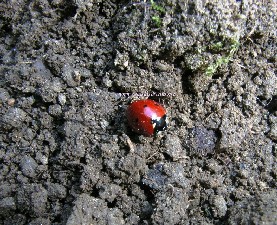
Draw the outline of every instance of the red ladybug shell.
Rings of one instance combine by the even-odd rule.
[[[146,136],[151,136],[154,134],[158,133],[158,132],[166,129],[166,112],[163,106],[152,100],[149,99],[145,100],[139,100],[132,103],[129,106],[126,113],[128,122],[133,131],[139,134],[142,134]]]

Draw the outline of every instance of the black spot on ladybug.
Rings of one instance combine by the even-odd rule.
[[[145,108],[148,106],[146,105],[142,106]]]

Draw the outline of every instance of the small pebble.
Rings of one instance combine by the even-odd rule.
[[[10,100],[9,98],[7,102],[9,106],[14,106],[15,102],[15,99],[14,98],[10,98]]]
[[[61,105],[65,105],[66,101],[66,96],[63,94],[59,94],[58,96],[58,100],[60,104]]]
[[[24,175],[28,177],[35,177],[36,173],[36,169],[38,166],[38,165],[35,160],[31,157],[26,155],[27,156],[24,156],[21,160],[20,164],[21,170],[23,174]]]
[[[58,104],[54,104],[56,105],[50,105],[48,109],[49,114],[53,116],[57,116],[61,115],[62,111],[62,109],[60,105]]]

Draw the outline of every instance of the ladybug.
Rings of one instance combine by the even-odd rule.
[[[166,111],[164,107],[158,103],[152,100],[148,99],[144,100],[138,100],[131,103],[128,107],[126,113],[127,118],[129,125],[135,133],[142,134],[146,136],[150,136],[166,129]]]

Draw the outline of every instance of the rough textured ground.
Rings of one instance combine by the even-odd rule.
[[[277,220],[276,161],[277,122],[276,33],[276,1],[233,0],[225,1],[196,1],[166,0],[162,1],[68,0],[13,0],[0,2],[0,217],[0,225],[41,224],[45,225],[114,224],[275,224]],[[148,98],[138,95],[149,93],[166,107],[169,120],[168,130],[157,137],[149,138],[134,134],[126,124],[125,109],[132,100],[138,98]]]

